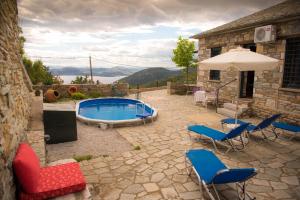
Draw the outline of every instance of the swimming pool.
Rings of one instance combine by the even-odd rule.
[[[121,98],[100,98],[98,99],[92,99],[81,101],[76,105],[76,114],[78,119],[86,122],[99,124],[103,123],[108,124],[112,124],[116,125],[137,123],[144,121],[138,116],[143,115],[149,115],[148,119],[155,118],[157,115],[157,111],[149,105],[141,101],[133,99]]]

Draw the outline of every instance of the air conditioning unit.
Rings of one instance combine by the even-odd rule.
[[[274,42],[276,39],[276,27],[272,25],[266,25],[268,26],[264,26],[255,28],[254,41],[256,43],[263,43]]]

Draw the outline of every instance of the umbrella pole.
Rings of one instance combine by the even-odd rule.
[[[237,85],[238,83],[237,87],[236,100],[236,104],[235,119],[235,126],[236,128],[238,117],[238,108],[239,104],[238,106],[239,102],[240,84],[240,72],[238,69],[237,74]]]

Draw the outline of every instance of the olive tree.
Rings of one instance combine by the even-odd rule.
[[[174,49],[173,50],[173,55],[172,60],[176,65],[178,67],[183,68],[186,74],[186,83],[188,83],[189,79],[189,68],[191,67],[195,67],[195,61],[193,57],[195,50],[195,46],[194,42],[184,38],[180,36],[178,39],[177,43],[177,47]]]

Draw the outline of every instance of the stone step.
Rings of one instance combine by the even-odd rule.
[[[236,113],[235,110],[235,109],[220,108],[217,108],[217,113],[224,115],[228,117],[234,118]],[[238,111],[238,115],[239,117],[242,113],[241,111]]]
[[[236,104],[230,103],[224,103],[223,106],[223,108],[225,108],[229,110],[235,111],[236,109]],[[242,105],[238,105],[238,111],[242,113],[243,112],[247,110],[248,108],[248,106],[244,104],[240,104]]]

